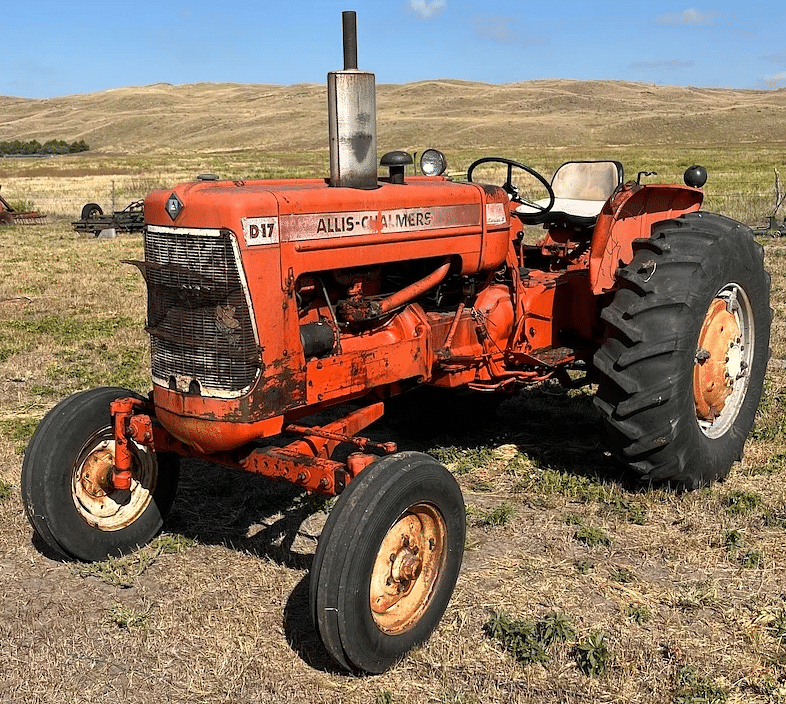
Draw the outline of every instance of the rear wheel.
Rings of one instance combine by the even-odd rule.
[[[770,275],[763,269],[763,248],[755,241],[749,228],[719,215],[696,213],[655,225],[651,238],[634,241],[634,259],[618,271],[619,290],[602,315],[607,325],[606,340],[594,358],[600,377],[596,401],[607,427],[609,448],[647,481],[665,482],[692,489],[726,477],[734,461],[739,461],[760,400],[767,363],[771,314],[769,306]]]
[[[38,426],[26,450],[22,470],[22,495],[27,515],[34,529],[48,546],[64,557],[92,561],[123,554],[147,543],[159,532],[175,497],[179,468],[177,455],[157,454],[145,446],[132,444],[133,463],[131,488],[127,491],[115,490],[110,483],[114,461],[114,437],[109,406],[115,399],[139,395],[120,388],[98,388],[78,393],[64,400],[49,412]]]
[[[375,673],[384,671],[414,646],[428,638],[442,617],[456,583],[462,559],[465,536],[465,510],[461,492],[453,476],[433,458],[417,452],[404,452],[381,459],[361,472],[340,496],[327,521],[318,545],[311,572],[310,600],[315,626],[328,652],[346,669]]]

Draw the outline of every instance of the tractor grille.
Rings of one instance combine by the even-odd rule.
[[[217,230],[192,230],[148,226],[145,233],[145,262],[138,264],[146,280],[148,292],[148,331],[151,337],[152,375],[157,382],[170,388],[208,395],[236,395],[251,385],[260,369],[260,356],[245,290],[231,233]]]

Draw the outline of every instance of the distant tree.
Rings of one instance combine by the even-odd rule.
[[[0,155],[56,155],[82,152],[90,149],[89,145],[83,140],[75,141],[69,144],[63,140],[58,140],[52,139],[42,144],[36,140],[25,141],[17,140],[4,141],[0,142]]]
[[[64,154],[69,153],[69,146],[64,140],[48,140],[43,146],[41,152],[44,154]]]

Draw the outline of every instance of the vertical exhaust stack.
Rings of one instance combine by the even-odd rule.
[[[344,71],[328,72],[328,113],[330,156],[330,186],[364,189],[377,188],[376,108],[375,89],[375,77],[373,73],[364,72],[357,70],[357,45],[356,12],[345,10],[342,14],[343,27]]]

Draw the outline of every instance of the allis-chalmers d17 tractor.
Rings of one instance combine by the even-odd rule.
[[[419,384],[502,393],[553,379],[570,386],[593,382],[610,449],[645,480],[692,488],[725,477],[741,454],[762,393],[769,343],[769,277],[749,227],[701,210],[704,168],[687,169],[684,185],[624,183],[622,166],[615,161],[566,163],[548,181],[528,166],[506,158],[481,159],[470,166],[465,182],[444,178],[444,157],[434,149],[423,153],[424,176],[404,176],[412,156],[394,150],[380,160],[390,173],[378,178],[374,76],[357,70],[353,12],[344,26],[345,69],[328,75],[331,178],[225,182],[211,175],[148,196],[145,202],[144,262],[136,262],[147,284],[153,387],[148,399],[118,387],[86,390],[61,401],[40,423],[24,457],[22,488],[29,519],[42,540],[67,559],[98,560],[143,546],[159,532],[175,495],[180,458],[201,458],[338,498],[324,526],[311,567],[310,606],[315,627],[331,657],[348,670],[380,673],[433,631],[446,608],[459,573],[465,539],[465,506],[454,476],[430,456],[363,438],[360,432],[382,416],[386,399]],[[547,197],[528,201],[515,184],[520,171],[540,181]],[[478,174],[490,164],[499,167],[501,186],[480,182]],[[524,244],[523,225],[543,225],[541,242]],[[331,407],[332,421],[320,423],[308,418]],[[353,451],[333,454],[339,444]]]

